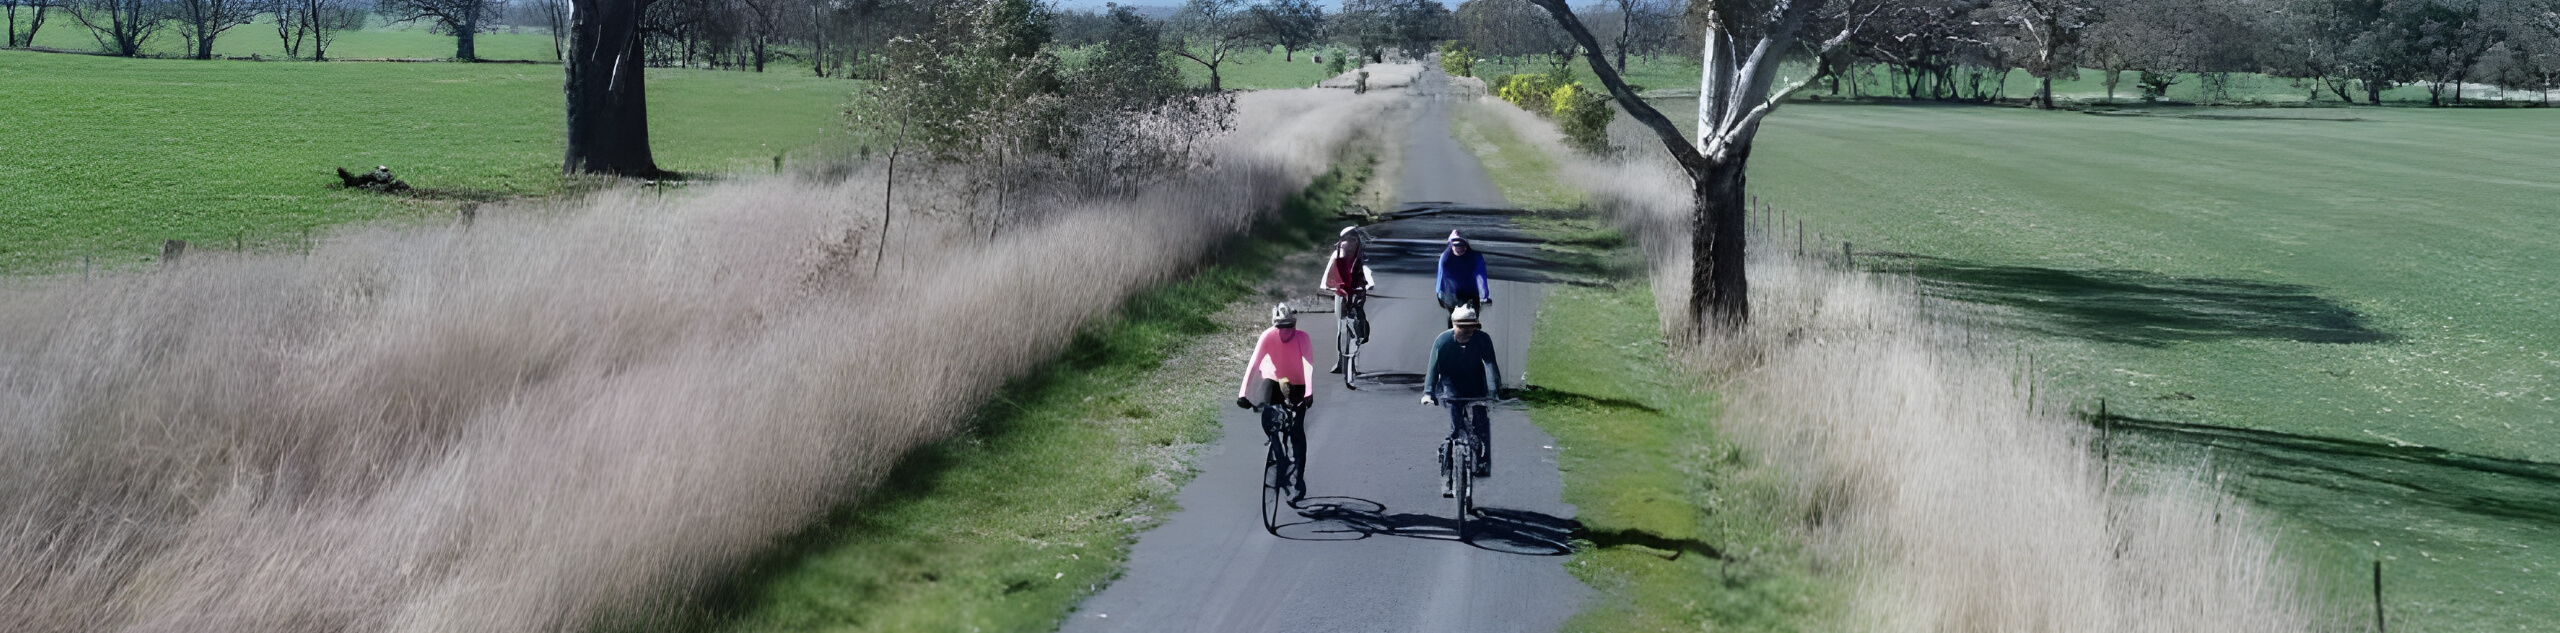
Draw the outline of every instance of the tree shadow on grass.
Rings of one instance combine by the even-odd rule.
[[[2307,286],[2237,279],[2179,277],[2138,270],[2083,270],[1991,265],[1903,253],[1859,253],[1860,257],[1886,270],[1908,272],[1933,296],[2018,310],[2029,317],[2014,325],[2030,330],[2107,342],[2156,347],[2182,342],[2251,339],[2340,344],[2389,342],[2396,336],[2367,327],[2361,314]]]

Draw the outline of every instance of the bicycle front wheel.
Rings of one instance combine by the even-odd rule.
[[[1262,478],[1261,495],[1261,517],[1266,531],[1275,534],[1281,514],[1282,508],[1287,502],[1287,464],[1277,443],[1274,443],[1266,459],[1266,467]]]
[[[1455,443],[1450,452],[1452,487],[1456,504],[1456,523],[1458,538],[1463,541],[1471,537],[1469,527],[1474,508],[1472,496],[1474,448],[1472,441],[1461,440]]]

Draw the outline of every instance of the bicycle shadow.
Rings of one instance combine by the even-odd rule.
[[[1292,506],[1303,520],[1280,524],[1271,533],[1283,539],[1309,541],[1349,541],[1381,536],[1460,542],[1489,551],[1532,556],[1559,556],[1573,553],[1572,538],[1583,529],[1579,521],[1532,511],[1479,506],[1462,536],[1453,517],[1437,514],[1390,512],[1383,504],[1362,498],[1343,496],[1310,497]]]

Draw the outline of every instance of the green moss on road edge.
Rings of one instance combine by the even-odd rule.
[[[1218,318],[1240,300],[1249,299],[1280,259],[1331,236],[1326,223],[1363,183],[1372,165],[1360,160],[1327,174],[1284,202],[1279,219],[1216,250],[1217,258],[1190,277],[1137,295],[1116,312],[1085,327],[1067,353],[1030,375],[1010,382],[979,412],[967,432],[909,454],[882,486],[781,546],[689,618],[700,631],[1049,631],[1077,604],[1121,573],[1135,536],[1172,510],[1173,495],[1190,476],[1189,455],[1218,436],[1216,408],[1224,404],[1228,370],[1205,343],[1241,325]]]

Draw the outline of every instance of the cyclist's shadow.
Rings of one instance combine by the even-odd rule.
[[[1439,514],[1389,512],[1383,504],[1362,498],[1342,496],[1309,497],[1295,505],[1298,520],[1282,523],[1271,531],[1283,539],[1316,541],[1365,539],[1375,536],[1385,536],[1462,542],[1481,549],[1512,554],[1548,556],[1571,554],[1573,537],[1581,528],[1579,521],[1531,511],[1478,506],[1475,516],[1467,522],[1463,538],[1453,517]]]

